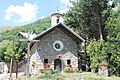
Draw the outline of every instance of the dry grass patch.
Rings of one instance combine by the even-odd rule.
[[[49,71],[48,74],[43,74],[39,76],[31,77],[27,79],[28,80],[120,80],[120,77],[114,76],[107,77],[99,76],[97,74],[90,72],[74,73],[61,73],[49,74]],[[17,79],[19,80],[27,80],[25,78],[20,78],[22,79]]]

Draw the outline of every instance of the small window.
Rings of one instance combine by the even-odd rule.
[[[57,16],[57,23],[59,23],[59,16]]]
[[[71,64],[71,60],[67,60],[67,64]]]
[[[59,19],[57,19],[57,23],[59,23]]]
[[[48,63],[48,59],[44,59],[44,63]]]

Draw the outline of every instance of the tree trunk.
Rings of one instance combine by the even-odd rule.
[[[13,61],[11,57],[10,69],[10,80],[12,80],[12,63]]]
[[[18,60],[16,60],[16,78],[18,78]]]
[[[98,9],[97,11],[97,15],[96,13],[97,17],[98,25],[99,29],[100,39],[103,40],[102,30],[101,27],[102,29],[101,25],[101,21]]]

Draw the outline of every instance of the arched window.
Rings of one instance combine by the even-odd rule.
[[[59,18],[61,17],[57,16],[57,23],[59,23]]]

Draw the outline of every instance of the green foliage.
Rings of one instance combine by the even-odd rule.
[[[101,40],[97,41],[94,39],[90,41],[90,43],[87,48],[87,52],[90,57],[91,66],[90,66],[92,70],[94,70],[95,71],[99,66],[98,67],[99,63],[98,62],[102,61],[102,57],[104,57],[100,55],[104,54],[101,48],[102,48],[103,42],[104,41],[99,41]]]
[[[92,39],[89,43],[87,47],[87,52],[89,56],[90,54],[91,67],[94,71],[98,68],[99,64],[97,63],[105,59],[109,60],[107,55],[110,53],[112,53],[112,55],[110,59],[110,63],[109,65],[110,69],[110,73],[115,75],[120,76],[120,41],[120,5],[119,7],[120,1],[118,0],[113,0],[113,4],[111,5],[109,5],[107,4],[109,0],[76,0],[71,3],[75,6],[74,7],[70,7],[70,9],[65,16],[65,21],[66,25],[70,26],[70,27],[80,35],[83,36],[87,35],[90,40],[90,38]],[[79,53],[81,52],[81,48],[80,46],[78,51]],[[101,34],[104,40],[98,40],[101,39]],[[119,8],[117,9],[119,10],[114,10],[115,7]]]
[[[110,53],[112,53],[112,55],[110,61],[110,66],[109,64],[111,74],[113,74],[119,76],[120,76],[120,6],[118,6],[118,11],[116,11],[110,10],[112,11],[111,14],[111,18],[110,16],[106,22],[107,37],[107,42],[105,43],[109,46],[107,46]]]
[[[7,60],[9,60],[14,56],[15,52],[14,53],[13,46],[11,44],[8,44],[7,48],[6,46],[6,52],[4,52],[4,58]]]
[[[2,41],[1,43],[6,40],[8,40],[8,43],[7,43],[3,46],[0,47],[0,56],[3,57],[1,58],[7,60],[8,61],[11,59],[9,58],[18,59],[19,59],[21,55],[24,55],[24,53],[26,50],[27,46],[27,42],[19,42],[18,39],[19,39],[17,35],[19,32],[32,32],[34,29],[37,35],[38,34],[45,30],[49,27],[50,27],[50,19],[51,18],[47,17],[43,19],[42,19],[30,24],[22,26],[17,27],[12,30],[9,30],[2,33],[0,33],[0,41]]]
[[[56,70],[50,69],[51,73],[51,74],[55,74],[59,72]]]
[[[2,61],[4,58],[4,52],[6,52],[6,45],[2,45],[4,46],[0,47],[0,55]]]
[[[88,55],[90,55],[90,59],[91,65],[92,70],[95,71],[99,66],[99,62],[102,62],[104,60],[109,60],[108,55],[110,52],[112,54],[110,58],[110,61],[108,65],[110,69],[110,73],[111,75],[115,75],[120,76],[120,69],[119,71],[120,67],[120,63],[119,65],[120,61],[120,42],[110,41],[104,42],[106,41],[99,41],[101,40],[96,41],[94,38],[92,41],[91,39],[89,46],[88,44],[87,51]]]
[[[77,0],[72,2],[74,6],[73,8],[72,6],[65,16],[66,21],[65,19],[65,21],[66,25],[70,26],[72,28],[79,34],[83,36],[87,35],[90,38],[94,38],[99,39],[100,37],[98,36],[102,35],[105,36],[105,32],[104,29],[105,25],[104,24],[106,20],[106,14],[102,12],[107,9],[108,5],[107,7],[107,1],[109,0]]]
[[[116,15],[114,15],[108,19],[107,23],[106,21],[107,26],[106,24],[106,29],[108,32],[108,34],[107,39],[112,40],[119,40],[120,38],[120,16],[119,18],[116,12]]]
[[[11,30],[8,30],[2,33],[0,33],[0,41],[7,40],[11,40],[14,36],[16,38],[18,33],[21,32],[32,32],[34,29],[36,32],[36,34],[38,34],[50,27],[50,17],[45,17],[47,18],[41,19],[33,23],[26,25],[17,27]]]
[[[21,55],[21,49],[18,49],[18,43],[14,41],[15,42],[12,41],[10,42],[6,45],[5,46],[0,48],[1,50],[0,51],[3,55],[3,58],[7,61],[8,61],[12,58],[16,60],[17,58],[18,60]],[[2,50],[3,50],[3,51],[2,52]]]
[[[45,70],[44,74],[39,77],[38,78],[38,79],[51,80],[64,80],[64,77],[59,73],[57,73],[59,72],[51,69],[46,71]]]
[[[50,72],[51,71],[45,71],[44,73],[44,77],[48,79],[50,79],[52,75]]]

